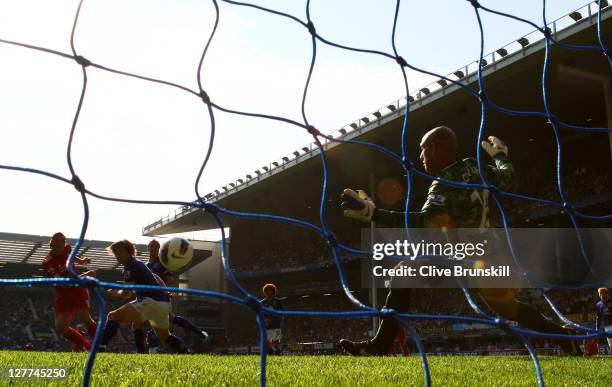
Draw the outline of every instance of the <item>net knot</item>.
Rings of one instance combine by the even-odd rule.
[[[320,131],[313,126],[311,125],[309,125],[306,129],[310,134],[316,137],[320,135],[321,134]]]
[[[553,115],[551,115],[547,117],[547,123],[556,127],[560,126],[559,125],[559,122],[557,118]]]
[[[250,294],[245,297],[244,301],[246,306],[250,307],[252,309],[256,312],[259,313],[263,307],[260,301]]]
[[[85,192],[85,188],[84,184],[80,178],[77,175],[73,175],[71,181],[71,182],[74,187],[78,192],[83,193]]]
[[[91,61],[80,55],[76,55],[74,59],[80,65],[84,67],[87,67],[91,65]]]
[[[478,94],[478,96],[481,102],[486,103],[484,104],[488,103],[488,98],[484,92],[485,91],[480,91]]]
[[[316,30],[314,24],[313,25],[312,21],[309,21],[306,26],[310,34],[314,36],[316,34]]]
[[[403,165],[405,170],[407,171],[411,171],[414,169],[414,165],[410,159],[406,157],[403,157],[402,160],[402,165]]]
[[[475,8],[480,8],[481,6],[477,0],[466,0]]]
[[[407,67],[408,65],[408,64],[405,59],[401,56],[397,56],[395,59],[398,64],[403,67]]]
[[[569,212],[568,213],[572,211],[573,208],[572,207],[570,203],[566,201],[567,202],[563,202],[562,205],[565,211]]]
[[[205,104],[210,105],[211,101],[209,96],[206,92],[205,90],[201,89],[199,95],[202,100]]]
[[[547,40],[552,38],[552,31],[549,27],[545,27],[540,30]]]
[[[336,237],[334,233],[330,231],[329,231],[324,234],[325,239],[330,246],[330,247],[335,248],[338,244],[337,238]]]
[[[217,206],[211,203],[203,203],[202,202],[201,207],[205,212],[209,213],[214,214],[218,213],[219,209]]]
[[[380,316],[383,317],[393,317],[397,315],[397,313],[394,309],[390,308],[383,307],[380,311]]]

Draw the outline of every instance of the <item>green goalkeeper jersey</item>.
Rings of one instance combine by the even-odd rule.
[[[488,190],[467,188],[458,188],[433,180],[429,188],[427,198],[420,212],[409,212],[409,218],[410,226],[416,228],[425,227],[434,215],[445,214],[449,216],[458,228],[487,228],[489,224],[488,198],[489,194]],[[482,165],[488,182],[501,190],[510,191],[516,189],[517,181],[515,169],[508,159],[502,154],[498,154],[494,159],[496,165]],[[466,158],[447,167],[440,173],[439,177],[444,179],[462,183],[479,184],[481,180],[476,159],[472,158]],[[404,227],[404,221],[405,213],[387,210],[377,209],[373,219],[382,227]]]

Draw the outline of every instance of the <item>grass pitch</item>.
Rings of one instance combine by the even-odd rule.
[[[259,356],[162,355],[98,354],[92,378],[92,386],[256,386],[259,381]],[[270,386],[360,386],[423,385],[423,374],[419,357],[354,358],[346,356],[282,356],[268,358],[267,381]],[[433,386],[483,386],[532,386],[537,384],[533,365],[529,357],[494,357],[464,356],[450,357],[428,356]],[[549,386],[612,386],[612,357],[572,358],[540,357],[545,381]],[[38,385],[79,386],[87,354],[77,353],[49,353],[0,351],[0,368],[13,367],[66,367],[69,371],[69,378],[58,381],[9,381],[5,378],[0,381],[1,385],[23,386]]]

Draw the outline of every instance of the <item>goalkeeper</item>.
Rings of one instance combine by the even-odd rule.
[[[488,206],[488,191],[481,189],[465,189],[453,187],[433,180],[429,188],[427,198],[420,212],[408,212],[410,227],[421,228],[485,228],[489,227]],[[472,158],[457,160],[457,138],[453,130],[447,127],[442,126],[433,129],[424,135],[420,144],[421,149],[420,158],[427,173],[448,180],[464,183],[476,184],[481,182],[476,160]],[[515,321],[525,328],[541,332],[564,334],[571,332],[547,318],[530,305],[518,301],[516,297],[516,289],[477,289],[478,294],[491,310],[506,319]],[[404,227],[405,213],[379,209],[363,190],[356,191],[345,189],[342,196],[342,205],[344,216],[368,223],[374,221],[384,227]],[[498,138],[491,136],[481,143],[482,147],[495,162],[495,167],[491,165],[482,165],[487,181],[504,191],[514,190],[517,184],[516,174],[513,166],[508,159],[508,147]],[[395,337],[399,324],[393,317],[383,317],[376,336],[371,340],[356,342],[343,339],[339,341],[344,350],[356,356],[383,355],[387,353]],[[393,287],[393,280],[386,300],[386,308],[391,308],[400,313],[407,313],[410,309],[411,288]],[[578,354],[579,350],[574,341],[562,340],[562,349],[569,354]]]

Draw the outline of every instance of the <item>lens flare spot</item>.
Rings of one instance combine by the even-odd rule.
[[[377,199],[383,204],[388,206],[393,205],[397,203],[402,199],[403,195],[403,187],[401,183],[397,180],[392,178],[384,178],[378,183],[377,188]]]
[[[485,267],[485,262],[482,260],[478,260],[473,263],[473,267],[476,269],[484,269]]]

